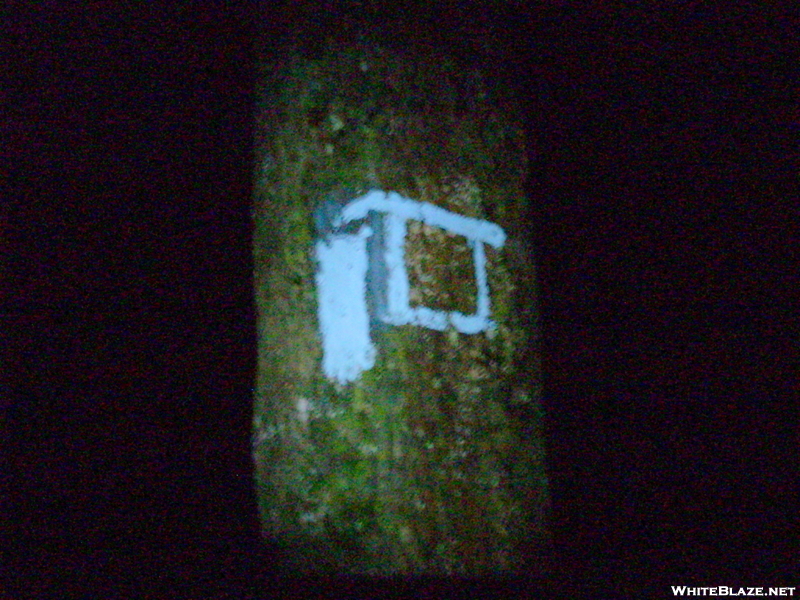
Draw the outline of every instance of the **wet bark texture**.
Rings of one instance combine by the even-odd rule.
[[[523,558],[545,540],[547,495],[542,437],[535,273],[524,230],[526,216],[524,132],[510,96],[487,86],[481,74],[430,46],[409,42],[390,50],[375,43],[348,40],[329,43],[313,53],[289,52],[279,65],[265,65],[259,100],[254,240],[256,296],[259,316],[258,367],[254,416],[254,451],[260,507],[265,535],[283,544],[288,568],[303,572],[417,573],[478,575],[527,568]],[[468,335],[449,329],[442,332],[411,325],[373,328],[370,335],[377,350],[376,364],[348,386],[329,381],[323,373],[315,284],[315,211],[322,201],[345,202],[375,188],[436,205],[452,212],[497,223],[508,236],[502,249],[485,248],[494,331]],[[464,238],[412,220],[405,243],[411,305],[473,314],[476,291],[472,253]]]

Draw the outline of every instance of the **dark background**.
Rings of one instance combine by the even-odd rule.
[[[501,597],[523,597],[548,584],[580,595],[596,586],[619,598],[646,588],[645,597],[669,597],[668,585],[796,585],[798,523],[793,496],[797,447],[797,330],[785,326],[791,316],[784,295],[796,287],[795,246],[785,236],[797,215],[796,202],[782,191],[796,177],[797,95],[786,59],[791,19],[747,2],[726,9],[695,2],[611,9],[598,3],[573,7],[521,2],[476,2],[398,11],[398,37],[421,21],[429,34],[482,64],[495,76],[514,86],[527,120],[533,213],[529,225],[540,273],[549,470],[554,537],[551,581],[396,581],[384,588],[386,597],[446,597],[461,589],[501,589]],[[260,543],[249,444],[255,346],[250,227],[255,40],[279,55],[287,40],[338,26],[342,2],[273,3],[261,13],[197,2],[169,9],[144,3],[129,9],[13,9],[3,25],[12,50],[3,123],[11,202],[3,202],[2,388],[3,484],[1,588],[12,598],[79,597],[206,597],[354,597],[375,584],[356,579],[293,582],[270,565],[275,549]]]

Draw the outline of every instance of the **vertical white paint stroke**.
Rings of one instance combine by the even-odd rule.
[[[369,319],[365,296],[368,259],[366,248],[366,238],[373,233],[368,227],[362,227],[356,235],[334,235],[325,240],[317,241],[315,248],[319,267],[316,277],[318,300],[318,316],[323,348],[323,371],[328,378],[343,384],[353,381],[363,372],[373,367],[376,352],[369,335]]]
[[[407,309],[409,302],[409,284],[404,255],[405,238],[407,233],[406,220],[402,217],[389,213],[383,218],[384,228],[384,242],[385,246],[383,259],[387,274],[386,287],[386,314],[380,316],[384,322],[395,325],[403,325],[411,323]]]

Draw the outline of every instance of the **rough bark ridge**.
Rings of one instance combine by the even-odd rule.
[[[288,55],[283,64],[266,69],[260,99],[255,231],[256,296],[259,313],[259,354],[254,417],[254,452],[261,512],[266,535],[284,542],[290,567],[303,571],[350,571],[379,574],[401,573],[480,574],[521,568],[523,555],[546,538],[547,495],[542,441],[535,274],[522,227],[526,216],[524,135],[511,99],[487,88],[480,73],[421,43],[390,50],[362,41],[330,42],[312,56]],[[498,224],[508,236],[504,247],[485,249],[494,331],[471,335],[407,325],[376,327],[370,332],[378,352],[375,364],[350,385],[339,385],[323,376],[315,284],[315,212],[323,201],[343,202],[376,188]],[[405,241],[411,305],[473,314],[476,288],[472,254],[464,238],[413,220]]]

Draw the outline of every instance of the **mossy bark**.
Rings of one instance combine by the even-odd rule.
[[[312,57],[289,53],[281,64],[266,69],[259,99],[254,239],[256,296],[259,316],[258,363],[254,417],[254,456],[264,534],[284,545],[288,567],[306,572],[417,573],[478,575],[527,568],[523,557],[547,539],[547,493],[542,436],[535,274],[523,227],[526,214],[524,133],[510,97],[488,90],[480,73],[433,50],[409,45],[391,52],[366,43],[332,43]],[[375,187],[470,217],[491,221],[503,228],[508,238],[502,249],[485,248],[494,330],[471,335],[411,326],[387,326],[371,332],[377,355],[375,365],[350,384],[340,385],[325,378],[317,314],[314,209],[326,198],[352,199]],[[469,314],[475,311],[474,268],[466,240],[420,222],[409,222],[405,253],[412,304]]]

